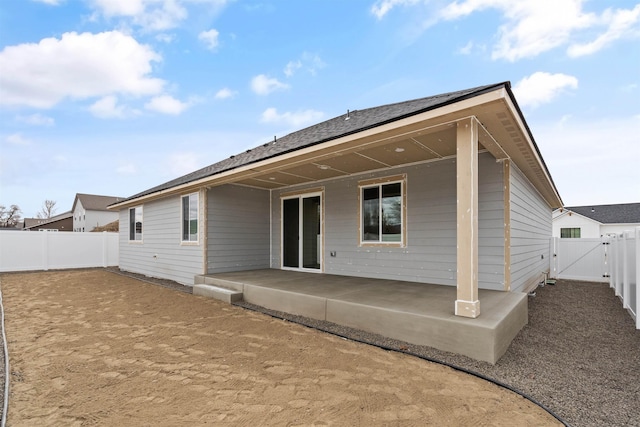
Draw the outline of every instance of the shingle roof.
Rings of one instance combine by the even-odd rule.
[[[68,211],[57,215],[50,218],[24,218],[23,227],[25,229],[27,229],[43,225],[62,220],[69,218],[73,215],[71,211]]]
[[[73,204],[72,211],[75,211],[76,204],[79,199],[82,205],[85,210],[103,211],[107,211],[107,206],[124,200],[126,198],[122,197],[108,196],[96,195],[77,193]]]
[[[565,207],[564,210],[569,210],[604,224],[617,224],[640,223],[640,203],[630,203],[626,204],[594,205],[585,206]]]
[[[499,83],[412,100],[349,112],[349,120],[345,120],[346,114],[328,120],[292,133],[271,142],[267,143],[162,184],[134,195],[125,200],[130,200],[221,173],[233,169],[290,152],[359,132],[421,113],[495,90],[501,87],[511,88],[509,82]]]

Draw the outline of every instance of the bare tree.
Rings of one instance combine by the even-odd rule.
[[[8,209],[4,205],[0,205],[0,227],[8,228],[15,227],[21,219],[21,209],[16,205],[11,205]]]
[[[54,215],[56,210],[55,205],[56,205],[56,201],[50,200],[46,199],[48,200],[45,200],[41,209],[37,214],[36,217],[39,219],[49,219]]]

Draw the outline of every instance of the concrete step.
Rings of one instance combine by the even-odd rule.
[[[230,304],[234,302],[243,300],[243,293],[233,290],[217,286],[206,284],[198,284],[193,286],[193,294],[207,297],[216,299]]]
[[[204,275],[197,275],[194,279],[194,284],[198,285],[202,284],[211,285],[236,291],[237,292],[243,292],[243,284],[238,282],[217,278],[211,277]]]

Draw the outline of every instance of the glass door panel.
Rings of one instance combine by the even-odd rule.
[[[288,268],[320,270],[321,266],[321,198],[319,194],[311,196],[303,196],[287,199],[283,199],[282,204],[283,231],[282,266]]]
[[[320,269],[320,196],[303,198],[302,215],[303,213],[302,233],[303,237],[302,242],[303,268]]]
[[[283,267],[299,268],[299,198],[287,199],[283,200]]]

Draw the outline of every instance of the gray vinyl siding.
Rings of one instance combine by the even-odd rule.
[[[172,280],[187,285],[193,285],[195,275],[202,274],[204,269],[203,241],[201,237],[199,244],[183,244],[181,240],[181,196],[175,196],[143,204],[143,223],[142,242],[129,242],[129,209],[120,210],[120,269],[159,278]],[[198,224],[201,231],[203,224]],[[202,217],[202,211],[198,214]]]
[[[544,272],[549,271],[550,251],[550,241],[552,234],[552,210],[520,170],[512,163],[511,170],[510,197],[511,201],[511,250],[511,291],[527,291],[536,286],[544,277]]]
[[[335,180],[321,183],[324,188],[324,272],[330,274],[388,279],[448,285],[456,285],[456,167],[454,158]],[[407,244],[405,248],[389,247],[359,247],[358,181],[407,173]],[[504,289],[504,213],[502,167],[489,153],[481,153],[479,160],[479,287],[487,289]],[[318,188],[319,184],[272,192],[273,225],[273,244],[271,268],[280,268],[281,194],[305,188]],[[335,258],[328,255],[333,251],[337,252]]]
[[[208,190],[208,274],[226,272],[269,268],[270,242],[270,212],[269,191],[233,185],[225,185]]]

